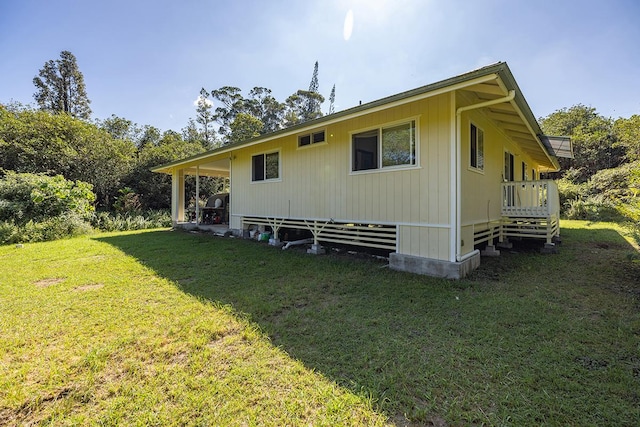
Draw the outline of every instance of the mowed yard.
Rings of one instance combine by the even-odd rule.
[[[498,258],[483,258],[482,267],[466,280],[450,281],[389,271],[382,261],[338,254],[314,257],[299,250],[283,251],[254,242],[166,230],[108,234],[45,243],[0,247],[0,425],[210,425],[214,426],[467,425],[640,425],[640,253],[617,225],[564,221],[560,254],[540,255],[539,245],[518,245]]]

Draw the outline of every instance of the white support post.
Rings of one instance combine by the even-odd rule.
[[[184,221],[184,208],[185,202],[184,197],[185,193],[184,182],[184,171],[181,169],[177,170],[174,170],[172,174],[172,216],[173,224],[175,225],[180,222]]]
[[[279,229],[280,229],[284,221],[284,219],[283,219],[278,222],[277,218],[274,217],[272,221],[267,216],[267,220],[273,232],[273,237],[274,238],[270,239],[269,244],[273,246],[279,246],[281,242],[278,236]]]
[[[195,219],[196,225],[199,225],[199,193],[200,181],[199,170],[199,166],[200,165],[196,166],[196,185],[195,206]]]
[[[329,222],[325,222],[320,228],[318,225],[318,221],[314,220],[311,226],[305,219],[304,223],[313,235],[314,241],[311,248],[307,250],[307,253],[314,254],[322,254],[326,253],[325,249],[319,244],[318,237],[323,230]]]

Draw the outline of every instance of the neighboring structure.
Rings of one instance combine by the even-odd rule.
[[[540,173],[559,170],[557,156],[571,156],[570,139],[545,137],[506,64],[498,63],[465,74],[336,113],[305,123],[158,167],[153,171],[172,174],[172,217],[176,226],[185,221],[184,177],[188,175],[230,177],[229,228],[240,235],[251,226],[270,227],[276,236],[281,229],[309,229],[315,240],[311,251],[322,252],[321,242],[336,242],[391,250],[390,265],[394,269],[451,278],[461,278],[480,264],[479,244],[488,244],[488,253],[497,253],[493,246],[496,240],[502,242],[511,236],[543,238],[548,250],[559,233],[559,206],[557,188],[553,181],[540,179]]]

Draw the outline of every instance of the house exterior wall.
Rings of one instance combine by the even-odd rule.
[[[506,150],[514,155],[514,175],[516,181],[520,181],[522,177],[522,162],[527,165],[527,175],[529,180],[533,179],[531,172],[532,168],[538,170],[539,166],[524,150],[501,132],[492,121],[488,119],[482,110],[473,110],[462,114],[461,124],[461,224],[461,238],[465,243],[462,250],[463,254],[472,250],[473,236],[474,231],[485,229],[489,221],[498,221],[501,217],[501,205],[502,201],[501,184],[504,178],[504,155]],[[479,171],[470,166],[470,127],[471,123],[484,131],[484,171]]]
[[[451,130],[453,115],[450,95],[443,94],[375,112],[319,128],[325,130],[326,143],[298,148],[297,135],[286,136],[254,146],[239,149],[232,154],[231,182],[232,203],[231,228],[241,228],[241,217],[251,216],[288,218],[333,219],[339,222],[398,224],[398,252],[409,255],[446,260],[450,258],[450,211],[452,190],[450,182]],[[415,167],[398,169],[381,169],[353,173],[351,169],[351,134],[404,120],[416,120],[417,147],[418,163]],[[276,181],[251,182],[251,159],[253,155],[275,151],[280,152],[280,178]]]

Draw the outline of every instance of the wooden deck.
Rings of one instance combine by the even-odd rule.
[[[536,181],[518,181],[502,183],[502,216],[515,218],[519,217],[532,218],[548,218],[554,216],[559,216],[560,209],[559,200],[559,195],[556,182],[549,180],[538,180]]]
[[[539,180],[535,181],[528,181],[506,182],[502,184],[502,219],[474,227],[474,244],[486,243],[490,245],[496,240],[501,243],[509,238],[526,238],[543,239],[548,248],[559,237],[560,233],[559,221],[560,217],[560,205],[557,184],[551,180]]]

